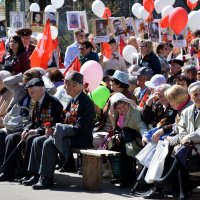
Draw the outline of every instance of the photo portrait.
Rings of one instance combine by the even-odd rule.
[[[50,20],[50,24],[53,26],[58,26],[58,12],[45,12],[45,17],[44,22],[47,23],[45,22],[49,19]]]
[[[31,19],[30,26],[33,32],[43,32],[44,28],[43,13],[44,12],[31,12]]]
[[[93,32],[94,36],[104,36],[108,35],[108,27],[107,27],[108,25],[107,20],[103,19],[97,19],[93,21]]]
[[[136,27],[135,22],[132,17],[129,17],[125,19],[126,27],[126,31],[128,36],[137,36],[138,34]]]
[[[74,30],[81,27],[80,20],[80,13],[77,11],[73,12],[75,11],[68,11],[70,12],[66,12],[67,18],[67,24],[68,30]],[[84,26],[83,24],[82,26]]]
[[[151,24],[150,22],[148,25],[149,31],[149,38],[150,38],[152,42],[159,42],[160,40],[160,33],[159,20],[153,20]]]
[[[84,30],[84,33],[89,33],[88,25],[86,11],[81,11],[79,12],[80,16],[80,28]]]
[[[6,38],[6,25],[5,20],[1,21],[0,22],[0,37],[1,39]]]
[[[12,33],[15,33],[15,31],[20,29],[25,28],[25,13],[23,12],[15,12],[11,11],[10,14],[10,29]]]
[[[124,34],[125,36],[126,34],[126,25],[124,17],[119,17],[115,18],[110,18],[110,22],[111,30],[112,31],[114,36],[119,36]]]
[[[146,22],[142,19],[137,19],[136,17],[135,21],[136,25],[136,29],[138,30],[139,36],[143,39],[148,39],[149,38],[148,31],[148,23]]]

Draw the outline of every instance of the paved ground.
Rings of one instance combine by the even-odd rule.
[[[82,177],[76,174],[68,173],[56,173],[55,179],[57,183],[54,189],[50,190],[34,191],[31,187],[19,185],[18,183],[12,182],[0,182],[0,200],[57,200],[116,200],[131,199],[140,200],[144,199],[140,197],[134,197],[129,194],[130,189],[121,189],[114,185],[110,184],[109,180],[103,179],[103,189],[100,191],[87,191],[82,188]],[[196,191],[190,199],[195,200],[200,200],[200,190],[196,190]]]

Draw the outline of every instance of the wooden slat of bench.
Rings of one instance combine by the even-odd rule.
[[[81,153],[85,155],[90,155],[98,157],[105,156],[116,156],[120,155],[120,152],[105,150],[94,150],[89,149],[85,150],[81,150]]]

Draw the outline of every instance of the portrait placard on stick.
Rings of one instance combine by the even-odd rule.
[[[43,32],[44,28],[44,23],[43,12],[31,12],[31,19],[30,26],[33,32]]]
[[[49,18],[50,22],[50,25],[55,26],[59,27],[58,26],[58,23],[59,19],[58,21],[59,17],[58,12],[44,12],[44,24],[46,24],[46,22]]]
[[[25,28],[25,12],[17,12],[11,11],[10,14],[10,33],[14,33],[18,30],[24,28]]]
[[[81,28],[80,17],[80,12],[78,11],[68,11],[67,13],[66,11],[67,19],[67,24],[68,30],[74,30],[78,28]],[[83,24],[82,26],[84,26]]]
[[[6,39],[7,35],[6,28],[6,24],[5,20],[1,20],[3,21],[0,21],[0,40]]]
[[[126,24],[125,19],[124,17],[120,17],[114,18],[115,17],[110,17],[109,20],[110,27],[112,35],[115,36],[126,35]]]
[[[81,11],[79,12],[80,14],[80,28],[84,30],[85,33],[89,33],[88,26],[87,18],[86,11]]]

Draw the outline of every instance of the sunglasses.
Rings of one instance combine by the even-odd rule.
[[[79,47],[79,50],[83,50],[87,48],[86,47]]]

